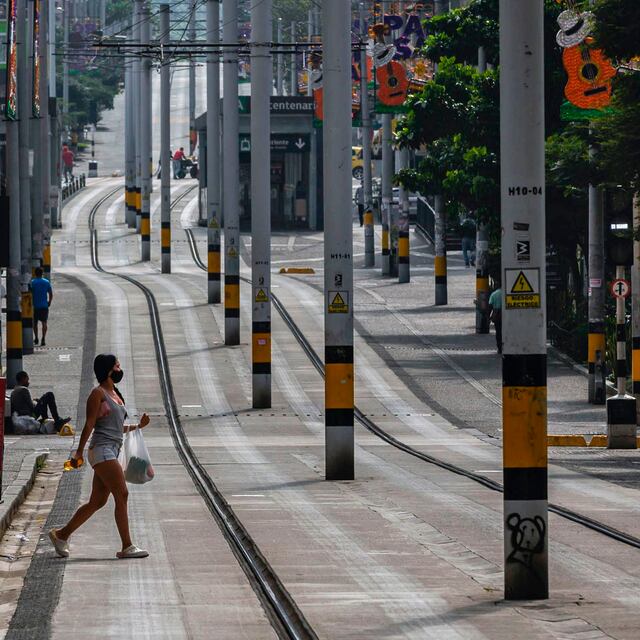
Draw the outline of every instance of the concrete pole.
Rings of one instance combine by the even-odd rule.
[[[501,106],[500,112],[503,303],[503,419],[505,600],[548,599],[547,441],[546,284],[545,264],[544,65],[543,4],[538,0],[525,0],[515,3],[510,0],[500,0],[500,49],[501,71],[500,84]],[[517,259],[515,253],[516,240],[529,240],[529,260]],[[526,545],[526,562],[520,555]]]
[[[106,4],[107,0],[99,0],[100,18],[100,26],[104,33],[106,33]]]
[[[141,92],[140,116],[142,124],[141,141],[141,261],[149,261],[151,257],[150,218],[150,202],[152,151],[151,130],[149,126],[152,117],[151,98],[151,84],[150,80],[151,68],[150,60],[147,55],[143,55],[140,62],[141,68],[140,88]],[[142,3],[141,22],[141,43],[147,46],[150,42],[150,13],[146,0]]]
[[[309,168],[309,229],[314,230],[318,229],[317,210],[317,193],[318,189],[317,168],[318,140],[318,136],[322,134],[322,128],[319,132],[315,126],[311,132],[310,139]],[[313,10],[309,8],[308,17],[308,41],[310,42],[317,31],[315,27],[314,18],[315,14]],[[307,76],[307,96],[313,96],[313,91],[311,85],[311,68],[308,61]]]
[[[487,229],[485,224],[477,221],[476,232],[476,334],[489,334],[490,326],[488,304],[489,295],[488,252],[489,246]],[[479,47],[478,52],[478,71],[483,74],[486,70],[486,53],[484,47]]]
[[[63,27],[63,94],[62,99],[63,129],[66,132],[67,123],[66,118],[68,114],[69,104],[69,46],[70,14],[71,8],[69,0],[64,0]]]
[[[391,275],[391,254],[390,231],[392,199],[393,153],[392,144],[392,114],[382,114],[382,137],[381,142],[382,164],[381,186],[382,206],[381,216],[382,218],[382,230],[381,253],[382,257],[381,270],[382,275]],[[386,0],[382,4],[382,21],[389,10],[389,2]]]
[[[40,90],[41,102],[39,128],[41,157],[40,162],[40,202],[42,221],[39,259],[44,269],[47,259],[50,265],[50,235],[51,223],[50,200],[51,150],[50,131],[49,96],[50,74],[55,75],[55,68],[50,67],[49,48],[49,11],[51,6],[56,4],[50,0],[42,0],[41,9],[41,63]]]
[[[136,180],[135,193],[135,225],[136,233],[140,233],[141,229],[141,213],[142,167],[142,133],[143,123],[141,113],[141,103],[142,65],[139,53],[139,49],[135,47],[134,52],[133,72],[134,94],[134,113]],[[143,4],[143,0],[135,0],[133,23],[133,40],[134,44],[141,44],[141,24]]]
[[[252,370],[253,408],[271,408],[271,310],[270,287],[270,236],[271,232],[270,189],[270,99],[272,83],[272,58],[269,46],[269,40],[272,30],[272,0],[252,4],[251,15],[252,30],[251,37],[251,169],[251,193],[252,213],[251,217],[252,245]],[[279,95],[281,95],[282,65],[279,59],[278,68]],[[278,24],[278,42],[281,42],[281,20]]]
[[[290,74],[290,96],[297,96],[298,92],[297,63],[297,59],[295,51],[295,47],[296,46],[292,46]],[[296,41],[296,35],[297,23],[293,20],[291,23],[291,41],[292,45],[295,45]]]
[[[195,59],[192,55],[189,60],[189,143],[190,155],[194,154],[195,146],[195,139],[196,133],[195,129],[196,109],[196,64]],[[198,4],[195,0],[191,0],[188,28],[188,36],[190,41],[193,42],[196,40],[196,9]]]
[[[640,396],[640,238],[640,197],[640,193],[635,193],[633,201],[633,236],[634,240],[631,291],[632,309],[632,392],[637,401]],[[637,418],[636,423],[640,422]]]
[[[277,18],[277,33],[276,40],[277,38],[276,69],[276,93],[279,97],[284,95],[284,54],[280,53],[282,46],[283,39],[282,18]]]
[[[207,155],[206,159],[207,177],[207,199],[208,287],[208,303],[217,304],[221,302],[221,243],[220,230],[221,226],[220,203],[220,175],[221,171],[220,154],[220,90],[219,86],[220,60],[218,53],[210,49],[207,58],[207,108],[206,112],[207,140]],[[219,0],[207,0],[207,42],[210,46],[218,44],[220,40]]]
[[[349,480],[354,478],[354,412],[353,321],[353,290],[352,229],[351,216],[344,215],[345,205],[351,198],[351,173],[344,168],[350,166],[351,150],[351,61],[350,4],[340,0],[324,0],[323,5],[324,155],[325,248],[324,253],[325,279],[325,424],[326,480]]]
[[[398,273],[399,283],[408,283],[410,280],[410,246],[409,195],[407,190],[402,186],[399,187],[399,210],[398,233]],[[399,169],[404,169],[408,167],[409,161],[409,150],[405,148],[398,151],[399,159]]]
[[[588,195],[589,199],[588,212],[588,241],[589,245],[588,262],[589,293],[588,302],[588,402],[595,404],[605,404],[606,400],[605,319],[606,314],[605,305],[604,216],[604,191],[593,185],[589,185]],[[595,149],[590,146],[589,153],[591,160],[595,155]]]
[[[366,55],[366,45],[368,36],[364,3],[361,2],[359,8],[360,34],[362,42],[360,49],[360,60],[361,80],[360,84],[363,161],[362,187],[364,199],[364,210],[363,223],[365,248],[364,267],[373,267],[375,263],[375,251],[372,191],[372,174],[371,170],[372,152],[372,129],[368,90]]]
[[[46,59],[43,61],[43,41],[47,39],[46,26],[46,2],[40,1],[37,17],[35,13],[35,2],[33,6],[33,14],[32,25],[37,18],[37,49],[32,50],[32,65],[35,66],[36,60],[39,69],[38,86],[39,101],[37,116],[32,123],[32,137],[34,149],[32,186],[31,255],[33,268],[40,267],[42,263],[42,252],[43,248],[42,237],[44,211],[43,206],[43,179],[44,148],[42,137],[42,124],[43,120],[48,122],[48,110],[44,109],[48,100],[48,90],[43,92],[43,88],[48,89],[46,81]]]
[[[164,50],[161,69],[161,82],[160,97],[161,107],[160,122],[161,128],[160,135],[161,139],[160,150],[161,180],[161,273],[171,273],[171,205],[170,201],[171,191],[170,129],[170,77],[171,69],[167,51]],[[170,8],[168,4],[161,4],[160,9],[160,40],[162,45],[166,47],[170,41]]]
[[[239,230],[239,123],[238,100],[238,53],[233,47],[225,47],[223,54],[223,129],[224,179],[223,202],[225,237],[225,345],[236,345],[240,343],[240,291],[239,268],[240,235]],[[238,42],[238,9],[236,0],[223,0],[223,40],[225,44]]]
[[[48,8],[48,34],[49,88],[48,95],[56,107],[49,112],[49,165],[50,169],[49,186],[49,201],[50,223],[46,231],[46,237],[43,252],[43,266],[45,278],[51,279],[51,262],[50,229],[60,227],[58,206],[60,179],[60,141],[58,127],[58,115],[59,101],[57,97],[57,88],[56,83],[57,79],[56,36],[56,9],[55,2],[50,2]]]
[[[29,2],[28,9],[26,0],[17,2],[17,22],[18,56],[17,74],[18,104],[20,109],[19,126],[19,141],[18,154],[20,187],[21,249],[21,298],[23,349],[24,354],[33,354],[33,304],[29,285],[31,278],[32,267],[31,186],[29,160],[31,147],[30,132],[30,124],[32,120],[32,100],[30,64],[30,48],[31,22],[29,18],[33,9],[33,3]]]
[[[127,52],[124,57],[125,77],[125,191],[125,222],[129,228],[135,227],[136,197],[135,187],[136,185],[136,146],[133,120],[134,118],[134,81],[132,56],[136,52]]]
[[[435,281],[435,305],[440,306],[448,304],[447,278],[446,237],[446,213],[444,199],[441,194],[435,194],[434,199],[435,221],[434,229],[435,259],[434,263]],[[439,15],[445,13],[447,9],[443,0],[435,0],[434,5],[434,15]]]

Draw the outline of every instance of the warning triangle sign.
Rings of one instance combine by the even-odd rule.
[[[345,304],[343,299],[340,293],[336,293],[336,294],[332,302],[332,305],[343,305]]]
[[[522,270],[517,277],[511,290],[511,293],[535,293],[529,281],[526,277]]]
[[[268,297],[264,290],[260,288],[256,294],[255,299],[256,302],[264,303],[262,302],[268,302]]]

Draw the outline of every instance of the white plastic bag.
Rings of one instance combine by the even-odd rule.
[[[19,416],[15,411],[12,415],[12,420],[14,428],[14,433],[17,435],[36,435],[41,433],[41,424],[36,418],[27,415]]]
[[[123,454],[121,454],[121,463],[123,467],[126,481],[132,484],[143,484],[152,480],[155,474],[150,459],[149,454],[142,433],[139,428],[125,434],[123,446]]]

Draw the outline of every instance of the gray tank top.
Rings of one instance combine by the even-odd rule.
[[[89,448],[102,444],[122,443],[124,422],[127,415],[126,408],[115,401],[100,387],[106,401],[100,405],[103,412],[105,403],[109,410],[109,414],[99,417],[96,421]]]

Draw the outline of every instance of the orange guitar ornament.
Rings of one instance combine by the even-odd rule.
[[[315,52],[310,55],[311,69],[309,75],[314,102],[314,115],[317,120],[322,121],[323,119],[323,75],[320,67],[321,59],[321,55]]]
[[[409,87],[409,83],[404,66],[393,59],[396,51],[394,45],[387,45],[384,41],[385,24],[376,24],[372,29],[376,38],[373,60],[376,71],[376,78],[378,86],[377,95],[380,102],[387,106],[399,106],[405,103]]]
[[[611,80],[617,73],[609,60],[604,56],[601,50],[592,48],[592,39],[588,37],[592,29],[593,14],[587,11],[579,12],[575,0],[567,0],[568,9],[562,12],[557,19],[560,29],[556,36],[556,41],[563,49],[563,64],[568,76],[568,81],[565,87],[565,95],[569,102],[582,109],[602,109],[610,103],[612,87]]]

